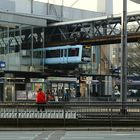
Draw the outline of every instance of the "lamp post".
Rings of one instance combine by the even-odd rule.
[[[122,106],[121,111],[123,114],[127,112],[126,106],[127,94],[127,0],[123,0],[123,10],[121,22],[121,96]]]
[[[123,0],[123,10],[121,24],[122,25],[121,32],[121,44],[122,48],[121,53],[121,96],[122,106],[121,111],[123,114],[127,112],[126,106],[127,96],[127,0]],[[130,0],[136,3],[140,4],[140,0]]]

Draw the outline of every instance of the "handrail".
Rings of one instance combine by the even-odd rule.
[[[37,109],[38,105],[34,103],[30,103],[16,102],[12,103],[8,102],[10,103],[0,103],[0,117],[2,124],[4,121],[6,125],[10,122],[8,121],[13,122],[17,125],[19,125],[23,122],[26,121],[31,125],[32,125],[32,121],[35,123],[39,121],[42,121],[50,123],[53,125],[57,124],[57,123],[65,126],[68,123],[78,123],[76,124],[82,123],[81,120],[85,121],[88,125],[88,121],[92,120],[92,122],[98,123],[102,122],[106,123],[107,122],[112,124],[113,123],[120,122],[124,123],[128,122],[133,123],[132,122],[136,123],[136,122],[140,124],[140,102],[126,102],[127,112],[123,113],[121,111],[122,107],[122,103],[120,102],[90,102],[90,105],[87,101],[86,103],[79,102],[65,103],[67,102],[55,103],[48,103],[44,104],[45,110],[45,111],[40,110],[39,112]]]

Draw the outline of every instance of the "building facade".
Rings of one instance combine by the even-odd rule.
[[[34,99],[35,95],[36,87],[41,86],[46,90],[46,82],[47,76],[42,74],[49,71],[47,67],[40,63],[40,60],[33,55],[33,49],[38,47],[43,48],[45,47],[46,39],[46,30],[47,24],[52,22],[56,22],[89,18],[98,17],[103,15],[103,13],[80,10],[72,8],[64,7],[47,3],[42,3],[30,0],[0,0],[0,9],[4,12],[0,12],[2,13],[4,18],[6,18],[5,14],[8,15],[9,13],[9,18],[0,24],[0,61],[5,62],[5,67],[1,68],[0,96],[0,100],[5,101],[12,101],[19,100]],[[87,74],[102,74],[102,71],[107,71],[108,66],[105,62],[101,62],[101,58],[105,59],[107,50],[102,49],[98,46],[93,47],[91,52],[92,54],[92,62],[88,64],[83,65],[79,65],[79,70],[80,68]],[[84,89],[81,88],[82,96],[88,96],[87,90],[88,90],[86,83],[82,83]],[[45,20],[45,18],[50,17],[45,26],[39,26],[39,22],[42,16]],[[67,84],[66,88],[71,86],[74,87],[73,84]],[[20,23],[16,23],[16,21],[21,21]],[[75,79],[74,83],[78,83]],[[63,86],[65,81],[63,81]],[[30,19],[27,18],[30,17]],[[37,21],[34,20],[37,19]]]

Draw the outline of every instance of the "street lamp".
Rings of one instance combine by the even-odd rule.
[[[123,10],[121,22],[121,46],[122,46],[121,49],[121,96],[122,106],[121,111],[124,115],[127,111],[126,107],[127,93],[127,0],[123,0]]]
[[[121,95],[122,107],[121,111],[122,113],[126,113],[127,111],[126,107],[127,91],[127,0],[123,0],[123,10],[122,17],[121,26],[122,24],[121,33],[121,43],[122,49],[121,53],[122,51],[121,56]],[[140,0],[130,0],[136,3],[140,4]]]

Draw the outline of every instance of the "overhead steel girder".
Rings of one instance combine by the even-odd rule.
[[[51,44],[57,44],[55,41],[59,43],[60,42],[64,42],[65,45],[65,43],[67,42],[65,41],[74,43],[80,40],[85,40],[85,42],[88,42],[90,38],[91,41],[95,40],[97,36],[99,41],[100,37],[101,38],[108,39],[108,37],[112,38],[115,36],[120,36],[121,34],[121,17],[119,14],[118,16],[114,16],[106,17],[108,16],[102,17],[75,21],[63,22],[51,24],[47,26],[49,33],[47,33],[47,40],[50,41],[46,43]],[[140,34],[140,12],[136,12],[138,13],[134,13],[128,14],[127,21],[128,29],[127,33],[131,36],[131,34]],[[135,39],[133,37],[133,40],[129,39],[132,41]],[[105,41],[108,42],[109,44],[109,41]]]
[[[20,49],[30,49],[31,45],[32,37],[31,32],[31,28],[22,28],[22,29],[21,31],[18,27],[17,29],[13,29],[9,30],[9,34],[7,31],[7,29],[3,31],[0,32],[0,37],[1,35],[0,42],[0,47],[6,47],[4,48],[8,47],[15,48],[15,46],[20,47],[22,48]],[[43,29],[45,28],[36,27],[38,28],[33,28],[33,42],[34,46],[33,47],[35,48],[44,46],[43,45],[43,39],[44,41],[43,34]],[[6,37],[5,35],[6,33]]]
[[[19,24],[25,25],[36,26],[46,27],[47,25],[47,18],[33,15],[27,14],[21,14],[17,13],[5,12],[0,11],[0,22],[8,23]],[[49,18],[48,19],[49,21]]]

